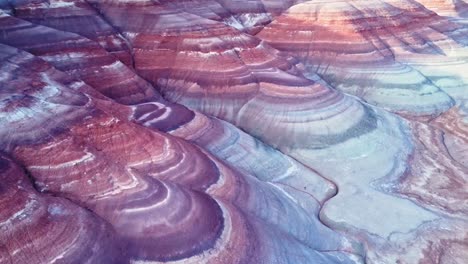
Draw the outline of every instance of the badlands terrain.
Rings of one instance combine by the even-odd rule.
[[[460,0],[83,0],[0,0],[0,264],[84,263],[97,264],[203,263],[218,264],[316,264],[339,263],[402,264],[468,264],[468,3]]]

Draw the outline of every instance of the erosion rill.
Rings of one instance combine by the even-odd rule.
[[[106,263],[317,264],[335,263],[418,264],[468,264],[468,5],[465,1],[381,0],[142,0],[4,0],[0,4],[0,263],[29,264],[56,263]]]

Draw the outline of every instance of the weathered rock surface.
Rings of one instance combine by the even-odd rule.
[[[281,1],[273,0],[235,1],[213,0],[185,1],[63,0],[41,1],[26,0],[0,3],[0,223],[0,263],[454,263],[468,262],[468,192],[467,49],[466,4],[462,1]]]

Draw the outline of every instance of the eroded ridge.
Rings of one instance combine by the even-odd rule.
[[[468,197],[467,40],[466,5],[463,1],[356,0],[316,1],[289,1],[267,0],[239,1],[209,0],[187,1],[66,0],[34,1],[1,1],[0,7],[0,263],[407,263],[464,263],[468,261]]]

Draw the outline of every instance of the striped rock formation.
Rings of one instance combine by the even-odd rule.
[[[21,167],[9,158],[3,155],[0,158],[1,191],[0,204],[2,209],[0,213],[0,242],[2,246],[0,252],[0,263],[128,263],[122,257],[122,252],[115,239],[115,234],[112,228],[104,221],[91,212],[63,198],[37,192],[34,188],[32,183]]]
[[[0,229],[0,263],[115,263],[463,263],[468,260],[467,147],[465,48],[467,41],[459,3],[457,14],[431,12],[436,4],[411,1],[230,1],[216,0],[182,1],[69,0],[27,1],[0,3],[0,175],[4,180],[0,187]]]
[[[257,35],[276,48],[301,59],[307,66],[306,74],[317,73],[329,83],[337,88],[360,97],[372,104],[385,107],[389,110],[415,116],[435,116],[450,108],[457,101],[466,101],[466,96],[461,94],[467,84],[462,69],[466,68],[466,39],[462,37],[468,29],[464,26],[440,17],[426,9],[421,5],[408,1],[310,1],[292,7]]]
[[[236,263],[256,259],[260,261],[282,262],[295,259],[300,262],[309,259],[322,263],[336,262],[357,263],[362,253],[359,244],[340,235],[323,225],[317,218],[318,208],[332,186],[317,175],[308,174],[318,179],[303,180],[311,185],[310,192],[317,188],[317,201],[306,192],[291,191],[297,197],[307,197],[303,203],[296,203],[286,190],[296,183],[287,180],[298,176],[295,166],[304,172],[308,169],[276,153],[277,161],[286,161],[278,169],[293,167],[277,184],[262,181],[247,173],[243,173],[229,167],[199,148],[184,141],[126,120],[131,114],[129,107],[110,102],[105,98],[94,98],[90,87],[79,87],[83,91],[91,90],[90,95],[73,89],[74,85],[69,76],[51,67],[48,63],[25,52],[3,45],[2,54],[5,75],[2,84],[7,89],[2,100],[2,118],[9,127],[18,127],[14,134],[9,128],[1,131],[2,148],[25,167],[38,192],[65,198],[91,211],[111,225],[115,233],[113,241],[119,248],[121,262],[199,261]],[[56,109],[48,118],[55,118],[49,122],[43,113]],[[286,214],[268,208],[282,208]],[[292,258],[287,254],[295,251],[296,257]],[[282,244],[289,244],[292,248],[284,248]],[[322,241],[315,237],[329,237]],[[45,119],[34,120],[35,115]]]
[[[468,15],[468,5],[466,1],[458,0],[437,0],[433,1],[425,0],[419,0],[418,2],[428,9],[442,16],[454,17],[456,18],[460,16],[465,17]]]

